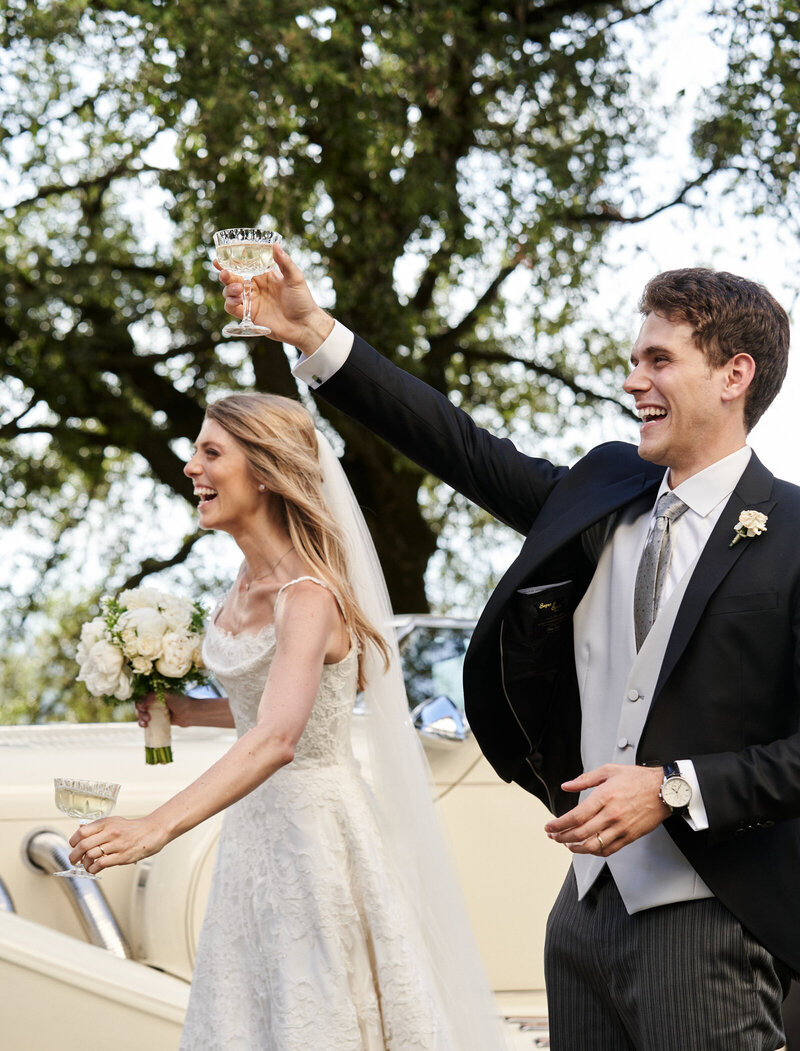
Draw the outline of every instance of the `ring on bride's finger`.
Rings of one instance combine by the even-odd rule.
[[[106,853],[103,846],[98,844],[98,848],[104,857]]]
[[[604,843],[599,833],[595,833],[596,837],[600,845],[601,852],[605,848]]]

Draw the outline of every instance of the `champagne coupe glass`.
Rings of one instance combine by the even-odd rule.
[[[268,327],[256,325],[251,319],[252,277],[265,273],[274,267],[273,248],[281,239],[279,233],[259,228],[232,228],[216,231],[213,236],[217,259],[222,267],[242,278],[244,283],[243,305],[244,311],[241,321],[232,320],[221,330],[224,337],[246,337],[268,335],[271,331]]]
[[[114,808],[120,788],[119,784],[97,781],[78,780],[69,778],[54,778],[56,806],[69,817],[78,819],[79,824],[83,825],[109,814]],[[90,874],[80,863],[73,868],[53,873],[53,875],[63,877],[80,877],[100,880],[100,874]]]

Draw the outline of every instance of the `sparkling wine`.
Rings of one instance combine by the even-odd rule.
[[[216,255],[219,262],[224,268],[242,277],[252,277],[266,272],[274,266],[273,251],[273,245],[268,243],[242,240],[224,244],[217,244],[216,249]]]
[[[251,315],[252,293],[252,278],[268,271],[274,267],[273,246],[281,241],[281,236],[277,232],[255,227],[236,227],[214,232],[213,237],[217,261],[222,267],[243,279],[243,311],[241,321],[231,321],[221,330],[225,338],[252,337],[272,334],[268,326],[254,323]]]
[[[71,787],[57,786],[55,792],[55,798],[56,806],[66,815],[83,821],[94,820],[107,815],[114,809],[116,799],[93,794]]]
[[[55,804],[65,815],[77,819],[81,826],[110,814],[114,808],[120,788],[120,784],[102,781],[80,780],[68,778],[54,778]],[[76,878],[101,879],[100,874],[91,874],[80,862],[74,867],[54,872],[53,876]]]

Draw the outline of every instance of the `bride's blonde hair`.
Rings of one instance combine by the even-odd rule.
[[[324,499],[315,427],[311,415],[297,402],[278,395],[263,393],[241,393],[224,397],[207,406],[206,417],[219,423],[243,448],[254,478],[265,487],[276,506],[297,553],[314,574],[329,584],[340,600],[346,626],[357,641],[359,649],[358,688],[364,689],[363,662],[361,658],[367,643],[379,649],[388,667],[389,649],[380,633],[367,620],[356,601],[349,577],[349,570],[342,534]]]

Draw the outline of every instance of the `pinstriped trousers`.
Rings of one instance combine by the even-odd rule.
[[[607,868],[580,903],[573,872],[569,873],[551,913],[546,930],[545,963],[551,1051],[775,1051],[784,1044],[780,1005],[789,988],[789,971],[769,954],[715,898],[670,904],[629,915]]]

